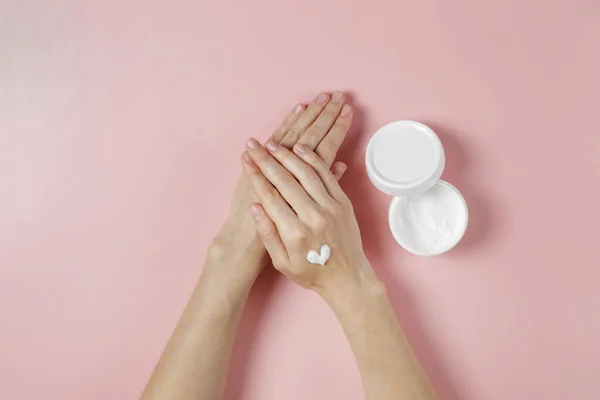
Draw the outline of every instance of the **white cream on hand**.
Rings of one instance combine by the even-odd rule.
[[[330,247],[326,244],[322,245],[319,253],[314,250],[310,250],[307,254],[307,261],[313,264],[318,264],[324,266],[326,262],[330,257],[331,251]]]

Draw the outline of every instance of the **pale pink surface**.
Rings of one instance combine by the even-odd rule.
[[[201,268],[206,246],[223,218],[239,168],[238,157],[248,136],[265,138],[297,100],[307,101],[320,90],[346,89],[359,106],[356,127],[341,158],[351,166],[343,184],[355,201],[369,257],[389,288],[397,313],[437,389],[445,399],[591,399],[600,397],[600,323],[598,233],[600,194],[599,72],[600,4],[592,0],[532,1],[275,1],[232,2],[214,1],[0,1],[0,399],[137,399],[183,308]],[[361,384],[350,350],[331,312],[317,296],[272,275],[260,283],[243,321],[227,396],[232,399],[361,399]],[[434,258],[413,257],[396,245],[387,227],[388,198],[367,182],[361,155],[370,136],[379,126],[396,119],[417,119],[439,132],[449,158],[444,178],[461,189],[470,206],[471,225],[463,243],[450,254]]]

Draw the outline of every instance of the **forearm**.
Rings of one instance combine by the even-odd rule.
[[[173,334],[167,345],[142,397],[142,400],[214,400],[222,398],[232,346],[237,328],[252,282],[252,277],[243,277],[233,280],[221,272],[230,266],[212,262],[205,266],[203,273]]]
[[[367,399],[380,400],[428,400],[437,399],[434,391],[411,349],[390,304],[383,285],[377,282],[370,282],[358,287],[345,287],[343,296],[336,295],[324,296],[337,316],[345,332],[357,361],[365,389]]]

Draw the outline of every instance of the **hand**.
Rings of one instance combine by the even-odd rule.
[[[290,148],[298,142],[303,143],[310,148],[315,150],[327,165],[331,166],[339,148],[347,133],[352,116],[352,108],[348,105],[344,105],[344,95],[340,92],[336,92],[331,96],[323,92],[307,107],[301,104],[297,105],[271,137],[271,141]],[[257,200],[251,189],[247,174],[242,174],[235,191],[229,214],[224,225],[209,248],[209,264],[215,260],[222,261],[226,258],[225,263],[219,261],[220,265],[231,265],[236,275],[244,274],[252,283],[260,271],[268,261],[267,254],[260,240],[256,234],[256,230],[248,210],[250,204]],[[345,115],[338,120],[346,122],[342,124],[336,122],[341,113]],[[336,164],[336,168],[341,166]]]
[[[258,233],[276,268],[301,286],[315,290],[325,297],[335,294],[342,294],[348,286],[359,288],[371,283],[379,284],[363,252],[360,232],[350,201],[337,182],[343,171],[330,171],[327,164],[308,147],[302,144],[294,145],[293,152],[272,141],[267,142],[264,149],[254,138],[247,141],[247,151],[243,153],[242,160],[254,190],[261,204],[253,203],[251,209]],[[307,253],[311,250],[319,251],[324,243],[331,247],[331,256],[324,266],[312,264],[307,261]],[[339,121],[345,124],[351,121]]]

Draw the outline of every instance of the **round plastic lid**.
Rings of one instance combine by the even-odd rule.
[[[396,121],[382,127],[372,137],[367,147],[366,154],[366,166],[368,175],[373,184],[382,191],[390,195],[404,197],[417,195],[431,188],[439,179],[443,171],[445,163],[445,157],[442,145],[436,134],[427,126],[415,121]]]

